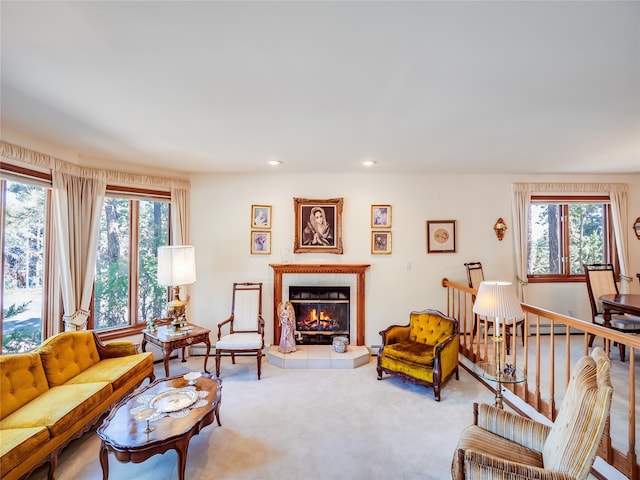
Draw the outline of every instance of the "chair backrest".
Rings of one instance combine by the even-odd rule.
[[[422,311],[412,311],[410,314],[410,331],[409,336],[410,340],[429,345],[435,345],[450,336],[458,334],[458,323],[456,319],[445,315],[441,312],[436,310],[427,309]]]
[[[231,332],[257,332],[259,329],[259,319],[262,314],[261,306],[262,304],[262,283],[254,283],[247,282],[243,283],[233,283],[233,293],[232,308],[233,320],[231,328]]]
[[[615,272],[612,264],[583,264],[587,289],[590,301],[593,317],[602,314],[603,310],[599,297],[608,294],[615,294],[619,293],[615,278]]]
[[[470,288],[478,289],[481,283],[484,279],[483,271],[481,262],[470,262],[464,264],[466,268],[467,272],[468,284]]]
[[[590,356],[582,357],[572,370],[571,378],[558,415],[545,442],[543,449],[543,463],[545,468],[559,472],[564,472],[577,479],[586,479],[595,459],[609,415],[613,390],[610,379],[611,362],[602,348],[596,347]]]

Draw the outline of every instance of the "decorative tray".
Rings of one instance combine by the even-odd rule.
[[[155,409],[159,412],[167,413],[170,412],[175,412],[186,408],[195,403],[198,399],[198,394],[192,390],[177,390],[172,391],[168,391],[160,394],[154,397],[149,404],[150,407]]]

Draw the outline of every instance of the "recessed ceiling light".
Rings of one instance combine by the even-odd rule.
[[[277,166],[282,164],[282,161],[274,159],[271,159],[270,161],[269,159],[267,163],[272,166]]]
[[[373,160],[369,159],[367,159],[362,161],[361,160],[361,164],[364,166],[369,167],[376,165],[377,162]]]

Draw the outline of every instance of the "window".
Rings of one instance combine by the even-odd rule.
[[[115,193],[109,193],[109,187],[101,218],[96,265],[96,276],[94,288],[93,327],[99,331],[111,331],[142,326],[152,317],[162,317],[166,306],[168,293],[166,288],[157,284],[157,247],[169,244],[169,202],[168,193],[163,193],[164,199],[140,197],[134,198]]]
[[[528,238],[528,277],[530,281],[576,281],[584,278],[583,263],[617,263],[614,238],[611,220],[611,211],[608,197],[534,197],[531,201]]]
[[[0,216],[3,222],[0,241],[3,248],[2,319],[2,353],[18,353],[32,350],[43,341],[43,308],[46,289],[45,262],[45,253],[47,249],[47,211],[49,207],[50,189],[42,186],[11,180],[0,180],[0,193],[2,197]]]

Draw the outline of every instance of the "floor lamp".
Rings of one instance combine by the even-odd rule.
[[[511,282],[491,281],[481,281],[473,307],[473,313],[494,319],[493,339],[494,343],[495,372],[486,372],[495,376],[497,381],[496,406],[502,409],[502,382],[505,375],[513,375],[513,367],[504,363],[503,355],[503,348],[504,338],[502,334],[503,328],[502,324],[509,320],[513,319],[513,334],[516,334],[515,325],[516,321],[524,318],[524,312]]]
[[[158,248],[158,263],[157,278],[160,285],[167,286],[172,288],[171,300],[167,305],[168,314],[172,321],[172,326],[177,329],[186,324],[185,309],[186,301],[181,300],[179,296],[180,286],[194,283],[196,279],[195,264],[195,255],[193,246],[163,246]]]

